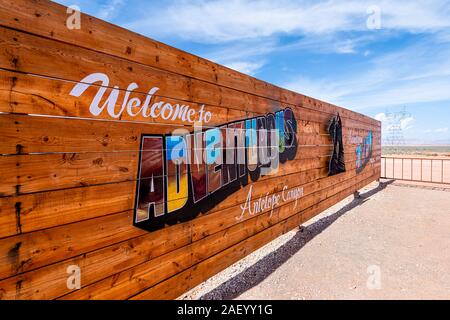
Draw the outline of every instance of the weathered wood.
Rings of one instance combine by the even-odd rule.
[[[129,210],[133,210],[134,200],[135,181],[112,184],[108,184],[82,188],[66,189],[50,192],[45,192],[13,197],[0,198],[0,238],[33,231],[44,229],[110,214]]]
[[[173,298],[273,239],[314,216],[380,176],[381,123],[369,117],[272,85],[83,14],[81,30],[69,30],[65,25],[67,16],[65,7],[48,1],[0,0],[0,152],[0,299],[118,299]],[[275,112],[290,107],[297,121],[297,152],[290,160],[281,165],[276,175],[264,176],[244,186],[190,221],[168,225],[157,231],[147,232],[132,225],[138,177],[147,178],[138,174],[142,134],[170,135],[179,128],[191,133],[202,109],[212,113],[210,121],[203,121],[204,129]],[[337,113],[341,115],[346,172],[328,177],[328,167],[333,145],[327,130],[330,119]],[[137,112],[146,98],[153,103],[167,103],[174,108],[190,107],[194,118],[150,116]],[[265,196],[280,196],[301,188],[302,194],[299,199],[287,199],[272,209],[268,207],[250,215],[244,206]],[[82,290],[72,291],[67,288],[67,268],[72,265],[81,267]],[[370,156],[358,170],[356,152],[369,132],[373,132]],[[102,106],[111,92],[118,93],[118,100],[102,111],[89,108],[99,89],[106,92],[99,102]],[[77,96],[69,94],[75,86],[82,88],[82,79],[94,73],[103,73],[103,83],[96,82]],[[150,100],[149,90],[156,87]],[[114,115],[121,108],[128,111]]]
[[[190,242],[190,223],[184,223],[172,227],[169,233],[167,229],[160,230],[140,236],[97,250],[86,253],[61,262],[32,271],[1,281],[0,299],[52,299],[58,296],[68,293],[67,282],[67,268],[72,265],[79,266],[82,271],[82,283],[88,284],[125,269],[131,265],[135,265],[144,261],[152,259],[172,250],[188,245]]]
[[[92,121],[80,119],[37,117],[22,115],[0,115],[0,133],[3,138],[0,142],[0,154],[4,155],[34,153],[51,153],[62,152],[69,153],[92,152],[106,152],[119,151],[123,152],[140,151],[140,138],[142,134],[171,134],[174,129],[187,129],[182,126],[168,126],[160,124],[126,123],[107,121]],[[344,143],[348,141],[347,131],[345,130]],[[379,136],[379,132],[374,132],[375,138]],[[297,134],[302,135],[301,128]]]
[[[261,215],[219,232],[210,237],[205,238],[190,245],[190,250],[186,251],[186,247],[180,248],[181,254],[173,252],[160,258],[138,266],[122,273],[117,277],[105,279],[90,286],[85,289],[79,290],[65,297],[71,299],[124,299],[136,292],[161,281],[169,274],[176,274],[189,266],[202,261],[214,254],[234,244],[283,220],[292,216],[297,212],[305,212],[307,208],[314,207],[314,203],[318,201],[325,201],[326,197],[324,197],[319,200],[307,200],[297,207],[292,203],[283,206],[271,215],[268,213]],[[337,189],[330,190],[332,196],[351,184],[347,183],[339,186]],[[159,272],[162,268],[165,272]]]
[[[266,96],[286,102],[297,104],[299,100],[311,100],[311,98],[272,85],[245,75],[231,69],[224,67],[153,40],[141,36],[105,22],[83,14],[83,24],[88,26],[74,32],[60,26],[65,24],[66,19],[65,8],[59,5],[45,1],[38,1],[31,6],[25,1],[6,1],[6,4],[2,3],[10,14],[2,16],[2,25],[25,30],[32,33],[74,44],[79,46],[104,52],[109,54],[166,70],[200,79],[256,94]],[[357,115],[368,121],[374,121],[367,116]],[[334,110],[335,106],[326,104]],[[41,19],[48,19],[43,24]]]
[[[18,194],[23,194],[35,192],[61,189],[101,184],[136,180],[135,173],[137,169],[139,152],[80,153],[43,154],[11,156],[0,156],[0,174],[2,177],[2,183],[0,186],[0,195],[4,196]]]
[[[79,97],[68,95],[78,82],[7,71],[0,69],[0,112],[59,116],[79,118],[90,118],[108,120],[115,120],[105,111],[96,116],[92,115],[89,110],[90,105],[101,86],[97,83],[89,88]],[[160,102],[183,105],[188,105],[196,111],[196,117],[192,117],[192,120],[198,121],[198,111],[203,107],[212,113],[212,117],[208,124],[209,126],[218,125],[247,117],[247,113],[241,110],[209,105],[204,105],[189,101],[173,99],[154,94],[151,104]],[[140,113],[133,117],[124,111],[118,121],[128,121],[148,123],[159,123],[185,125],[185,121],[177,117],[164,120],[145,117]],[[148,93],[136,92],[131,93],[133,98],[137,98],[144,102]],[[111,92],[112,88],[108,87],[102,102],[106,101],[106,97]],[[119,95],[119,99],[123,97],[127,91],[125,86]],[[118,99],[116,106],[118,111],[121,107],[122,101]]]
[[[0,4],[0,24],[9,27],[57,40],[129,60],[178,74],[213,83],[245,92],[295,105],[314,104],[314,109],[321,108],[332,114],[337,110],[345,117],[346,116],[375,125],[378,124],[375,120],[361,114],[353,113],[324,102],[287,90],[248,76],[239,72],[187,53],[169,46],[92,17],[82,14],[83,28],[74,31],[65,27],[67,16],[65,7],[48,1],[36,1],[31,5],[25,0],[15,1],[7,1],[3,0]]]
[[[348,178],[344,184],[342,180],[335,179],[335,183],[336,187],[320,190],[308,197],[297,206],[290,202],[277,209],[275,213],[271,216],[267,212],[259,216],[248,219],[247,225],[252,226],[246,229],[242,223],[236,225],[231,229],[226,225],[220,229],[214,228],[209,232],[214,235],[214,241],[210,238],[206,238],[207,234],[204,234],[200,237],[196,237],[196,241],[204,239],[203,242],[197,243],[194,247],[186,257],[200,262],[204,256],[209,256],[215,251],[224,249],[230,242],[234,243],[243,237],[248,237],[250,232],[255,232],[260,229],[268,223],[273,223],[296,212],[307,208],[315,203],[314,199],[319,195],[324,194],[316,199],[322,200],[326,198],[325,192],[330,192],[329,195],[332,195],[354,183]],[[51,269],[62,270],[52,266],[52,268],[43,268],[44,270],[37,270],[25,275],[10,279],[0,282],[0,287],[7,292],[12,288],[17,281],[21,281],[22,294],[21,298],[28,298],[32,297],[31,293],[38,289],[47,299],[53,290],[48,284],[53,283],[57,286],[56,292],[68,292],[64,282],[57,282],[60,276]],[[130,262],[150,258],[145,255],[138,257],[133,257],[134,252],[140,253],[142,252],[155,253],[150,245],[154,234],[150,234],[140,237],[142,239],[130,241],[130,245],[133,251],[126,255]],[[72,295],[80,297],[90,291],[90,298],[97,297],[104,298],[111,294],[106,291],[113,284],[120,283],[124,280],[119,281],[114,275],[111,279],[107,279],[95,285],[87,290],[77,291]],[[152,261],[144,265],[138,265],[138,270],[151,267],[158,269],[163,259],[171,264],[174,260],[174,271],[189,262],[184,261],[183,255],[177,257],[180,252],[187,253],[182,247],[177,253],[171,253],[166,257]],[[105,276],[109,273],[117,272],[120,267],[126,268],[124,260],[118,259],[120,266],[113,263],[107,258],[104,259],[110,263],[107,271],[105,266],[104,271],[101,275]],[[85,256],[79,258],[70,262],[79,265],[90,265]],[[133,269],[120,276],[121,279],[127,279],[133,275],[143,274]],[[107,256],[111,254],[111,250],[99,250],[99,254]],[[44,291],[36,286],[45,283],[48,289]],[[361,176],[361,179],[373,174],[372,170]],[[138,287],[144,285],[140,279],[136,279]],[[228,219],[236,220],[234,216],[228,214]],[[91,279],[91,274],[85,274],[85,278]],[[155,274],[148,279],[158,279]],[[91,292],[94,287],[97,292],[95,295]],[[158,277],[162,277],[166,274],[162,272]],[[119,294],[114,287],[113,293]],[[99,260],[104,258],[97,257],[94,259]],[[211,216],[212,221],[217,217]],[[191,223],[183,224],[187,227]],[[82,282],[88,284],[87,279]],[[66,261],[62,265],[67,266]],[[130,291],[134,288],[130,285]],[[144,238],[149,238],[146,242]],[[122,252],[116,254],[120,256]],[[208,229],[208,223],[205,228]]]
[[[125,90],[131,82],[138,86],[134,92],[144,94],[157,84],[159,96],[187,101],[200,104],[206,104],[251,112],[271,112],[281,107],[281,102],[223,87],[187,77],[179,76],[172,73],[80,48],[11,30],[0,27],[0,67],[41,76],[58,78],[74,82],[78,82],[88,75],[101,72],[109,77],[109,86],[117,85],[121,89]],[[66,91],[68,102],[65,108],[53,101],[53,97],[45,97],[45,90],[41,90],[32,97],[36,99],[46,99],[53,104],[53,109],[58,108],[64,110],[75,107],[78,100],[68,95],[70,91]],[[330,113],[315,107],[313,112],[307,108],[303,108],[298,104],[286,105],[302,108],[303,113],[309,113],[310,117],[325,117],[330,118]],[[14,93],[18,76],[13,76],[3,90],[9,93]],[[85,94],[92,99],[99,87],[91,86]],[[67,85],[59,85],[57,91],[68,90]],[[10,101],[7,106],[10,110],[15,101]],[[120,103],[125,94],[122,90],[122,95],[118,94]],[[364,121],[358,121],[359,125],[363,125]]]
[[[231,207],[222,211],[214,212],[200,217],[193,221],[192,232],[192,237],[193,241],[200,239],[210,234],[239,223],[252,217],[248,215],[239,220],[236,219],[240,212],[236,213],[236,209]],[[299,201],[298,206],[301,207],[312,201],[317,201],[326,194],[326,192],[320,193],[320,191],[337,190],[345,183],[349,184],[349,180],[354,179],[356,176],[355,172],[347,172],[342,175],[331,177],[327,179],[319,179],[300,185],[292,187],[303,187],[304,197]],[[360,174],[359,180],[369,177],[372,173],[373,167],[370,167]],[[261,193],[255,192],[255,195],[253,199],[257,198]],[[274,194],[280,194],[283,190],[276,190]],[[271,211],[267,209],[263,211]],[[238,204],[241,205],[242,201]]]
[[[19,235],[0,240],[0,279],[56,262],[109,245],[141,235],[146,232],[132,226],[133,213],[129,211],[125,212],[92,219],[48,229]]]
[[[0,197],[22,194],[101,184],[136,180],[135,173],[138,167],[138,151],[124,151],[122,152],[109,152],[97,153],[93,152],[79,153],[62,153],[40,154],[9,156],[0,156],[0,173],[2,177],[2,185],[0,185]],[[326,167],[333,148],[329,145],[311,144],[299,145],[296,158],[280,167],[277,174],[282,175],[304,170],[308,168],[317,168]],[[346,161],[350,162],[355,160],[355,145],[345,145]],[[319,135],[306,136],[306,140],[321,139]],[[374,156],[378,155],[378,150],[374,150]],[[307,143],[312,141],[305,141],[299,137],[301,141]]]
[[[22,232],[28,232],[51,227],[61,224],[71,223],[81,220],[133,209],[134,201],[133,192],[135,188],[135,181],[116,183],[48,192],[41,192],[20,196],[0,198],[0,238],[18,234]],[[288,179],[282,181],[289,184],[290,189],[304,185],[317,179],[316,184],[324,185],[333,182],[337,177],[325,180],[321,179],[327,177],[327,169],[328,157],[317,159],[297,160],[282,167],[276,176],[265,176],[252,185],[253,194],[251,198],[253,200],[262,193],[270,191],[273,185],[273,191],[280,192],[280,177],[289,175]],[[249,187],[247,186],[234,195],[229,197],[210,211],[212,213],[223,209],[235,207],[242,204],[248,191]],[[353,170],[355,167],[354,160],[348,160],[347,165],[347,173],[340,175],[338,179],[343,179],[355,174]],[[375,160],[380,156],[374,156]]]
[[[331,198],[324,201],[324,203],[317,203],[314,207],[296,214],[272,226],[267,228],[253,236],[237,244],[232,246],[210,258],[206,259],[190,268],[177,274],[173,277],[150,288],[130,298],[132,299],[175,299],[184,292],[192,288],[201,282],[224,269],[229,265],[241,259],[270,241],[292,229],[329,207],[331,202],[337,202],[345,198],[353,193],[357,188],[356,184]]]

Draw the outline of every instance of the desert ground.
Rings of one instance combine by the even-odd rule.
[[[450,148],[406,148],[399,151],[383,150],[382,170],[381,175],[390,179],[381,179],[381,183],[375,182],[362,189],[360,198],[349,197],[314,218],[298,228],[280,237],[183,295],[178,299],[450,299],[450,233]],[[402,175],[404,180],[423,180],[426,182],[401,181]]]
[[[450,146],[440,145],[442,146],[382,146],[382,152],[383,156],[389,156],[393,155],[400,156],[414,156],[437,157],[445,157],[450,158]]]
[[[444,146],[403,146],[401,147],[383,147],[382,152],[384,158],[381,162],[381,173],[382,177],[404,180],[410,180],[428,182],[450,184],[450,147]]]
[[[350,197],[322,213],[298,229],[290,232],[275,240],[183,295],[180,299],[450,299],[450,235],[448,231],[450,227],[450,189],[442,189],[400,185],[387,179],[383,185],[373,183],[362,190],[361,198]]]

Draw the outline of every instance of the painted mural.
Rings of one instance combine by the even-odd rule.
[[[133,118],[139,115],[143,118],[165,120],[180,120],[186,123],[194,124],[196,122],[207,123],[211,120],[212,112],[205,110],[204,104],[197,110],[188,105],[174,105],[168,102],[161,100],[154,102],[154,97],[158,94],[159,88],[155,86],[150,88],[143,101],[137,97],[129,97],[133,92],[140,87],[134,82],[130,83],[125,91],[115,85],[106,96],[106,94],[110,81],[108,75],[101,73],[92,73],[83,78],[73,88],[70,93],[71,96],[79,97],[87,91],[91,87],[97,88],[96,93],[90,104],[89,111],[93,116],[98,116],[104,112],[113,119],[119,119],[125,114]],[[121,104],[120,99],[121,92],[124,92]],[[104,101],[101,106],[101,101]]]
[[[254,182],[264,175],[276,174],[280,164],[295,158],[297,151],[297,123],[293,112],[289,107],[282,110],[262,116],[233,122],[204,130],[198,130],[185,134],[157,135],[142,135],[141,140],[141,149],[136,198],[134,222],[136,226],[148,230],[156,230],[175,223],[192,219],[200,213],[208,211],[227,197],[249,183]],[[303,192],[298,190],[298,196]]]
[[[370,160],[372,156],[373,136],[372,131],[369,131],[368,134],[363,140],[361,144],[357,145],[356,150],[356,171],[357,173],[361,172]]]
[[[339,114],[335,115],[330,121],[328,128],[328,133],[329,133],[333,143],[333,150],[332,155],[330,159],[329,166],[329,173],[328,171],[329,177],[346,171],[345,164],[344,151],[344,147],[342,135],[342,122]]]

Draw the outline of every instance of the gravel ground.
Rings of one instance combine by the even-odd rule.
[[[360,191],[362,197],[355,199],[351,196],[325,211],[300,227],[278,238],[184,294],[178,299],[421,299],[450,299],[450,233],[450,189],[437,188],[409,187],[399,183],[385,184],[372,183]]]

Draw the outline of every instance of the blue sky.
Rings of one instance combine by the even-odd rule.
[[[279,0],[275,1],[223,0],[198,1],[98,0],[59,0],[64,5],[78,5],[82,11],[191,53],[195,54],[277,85],[357,111],[382,120],[384,129],[388,128],[385,112],[396,112],[405,107],[411,115],[401,122],[406,143],[440,143],[450,144],[450,1],[435,0],[401,1],[356,0],[333,1],[295,1]]]

